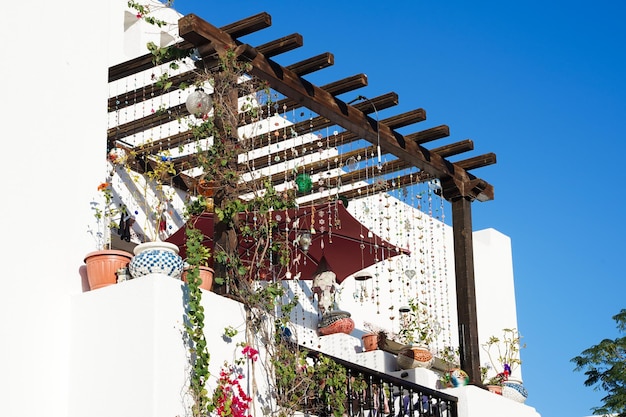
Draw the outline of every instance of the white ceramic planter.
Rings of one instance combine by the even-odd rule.
[[[135,255],[130,262],[128,266],[130,274],[134,278],[138,278],[146,275],[155,273],[168,275],[176,279],[180,279],[183,269],[184,264],[182,259],[178,254],[179,250],[177,246],[168,242],[156,241],[158,242],[147,242],[137,245],[133,250]]]

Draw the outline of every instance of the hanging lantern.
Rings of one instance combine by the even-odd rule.
[[[354,279],[357,281],[365,281],[373,278],[370,272],[364,271],[360,271],[354,275]]]
[[[201,117],[209,112],[211,108],[212,104],[212,100],[210,96],[201,88],[197,88],[194,92],[189,95],[186,101],[186,107],[189,112],[197,117]]]
[[[300,174],[296,177],[295,182],[296,184],[299,192],[304,193],[309,192],[312,188],[312,182],[311,177],[307,174]]]
[[[312,235],[308,232],[303,232],[298,238],[298,244],[303,252],[307,252],[312,242]]]

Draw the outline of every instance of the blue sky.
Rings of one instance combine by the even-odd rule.
[[[626,183],[626,174],[622,167],[626,106],[626,5],[622,0],[589,2],[560,0],[515,2],[494,1],[466,2],[457,0],[435,1],[356,2],[318,0],[314,2],[232,1],[227,2],[175,0],[174,7],[184,14],[193,13],[219,27],[264,11],[272,15],[272,27],[243,39],[254,46],[296,32],[304,36],[304,47],[275,58],[284,66],[327,51],[335,55],[335,65],[305,78],[319,86],[360,72],[368,75],[369,86],[352,94],[373,97],[393,91],[399,94],[400,105],[380,113],[381,118],[422,107],[428,114],[420,129],[446,124],[450,126],[451,137],[430,147],[470,138],[476,143],[472,156],[494,151],[498,164],[474,171],[495,186],[495,201],[473,204],[474,230],[492,227],[512,238],[519,328],[528,347],[522,352],[524,382],[530,394],[527,403],[545,417],[579,417],[591,415],[590,407],[597,406],[602,395],[583,385],[584,374],[574,372],[569,359],[604,338],[619,336],[611,317],[624,307],[626,285],[620,265],[624,245],[623,198],[619,187]],[[351,93],[341,96],[346,101],[353,99]],[[418,130],[414,125],[405,134]]]

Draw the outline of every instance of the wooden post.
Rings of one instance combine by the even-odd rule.
[[[470,376],[470,383],[482,385],[480,369],[478,329],[476,306],[472,232],[471,201],[469,197],[459,197],[451,200],[454,244],[456,288],[459,341],[460,353],[460,366]]]

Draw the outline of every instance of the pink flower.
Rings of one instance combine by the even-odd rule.
[[[258,358],[259,351],[255,349],[248,345],[246,345],[243,350],[243,354],[249,358],[247,359],[251,359],[255,362]]]

